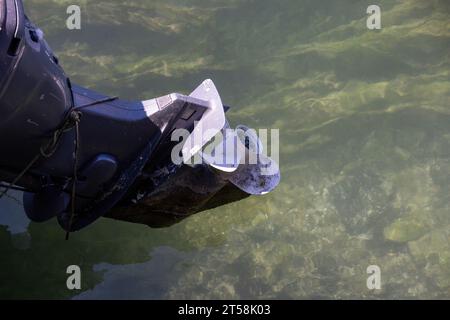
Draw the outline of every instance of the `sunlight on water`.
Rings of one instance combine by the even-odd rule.
[[[73,82],[123,98],[146,99],[172,92],[188,93],[206,78],[213,79],[225,103],[232,106],[228,116],[234,126],[242,123],[255,128],[280,128],[282,182],[276,191],[261,198],[255,197],[195,216],[168,229],[153,230],[143,226],[103,219],[65,242],[63,233],[54,220],[44,224],[30,224],[14,200],[2,200],[0,220],[0,298],[7,298],[232,298],[389,298],[450,298],[450,6],[448,1],[376,1],[383,9],[382,30],[371,31],[366,28],[366,8],[372,1],[166,0],[81,1],[82,30],[70,31],[65,28],[66,10],[71,0],[27,0],[25,4],[29,16],[45,33],[48,41]],[[66,266],[79,264],[83,271],[82,291],[75,294],[65,289]],[[382,290],[370,291],[366,286],[368,265],[379,265],[382,271]]]

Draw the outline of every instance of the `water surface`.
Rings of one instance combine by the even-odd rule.
[[[15,200],[1,200],[0,212],[0,298],[100,298],[173,299],[228,298],[232,299],[379,298],[450,298],[450,6],[448,1],[377,0],[382,9],[382,30],[372,32],[366,28],[366,8],[374,1],[252,0],[168,0],[77,1],[82,10],[82,31],[70,31],[65,28],[66,8],[74,1],[56,0],[27,0],[25,4],[29,17],[41,27],[73,82],[123,98],[146,99],[172,92],[188,93],[206,78],[214,79],[225,103],[234,106],[228,116],[233,125],[243,123],[255,128],[280,128],[282,182],[276,191],[261,198],[252,198],[200,214],[168,229],[154,230],[143,226],[103,219],[65,241],[63,232],[54,220],[44,224],[29,223]],[[82,291],[72,292],[66,289],[66,266],[78,264],[83,270]],[[366,267],[377,264],[382,270],[382,290],[372,291],[366,288]]]

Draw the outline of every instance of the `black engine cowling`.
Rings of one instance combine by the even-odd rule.
[[[189,158],[200,151],[214,136],[208,132],[219,133],[227,125],[224,106],[212,81],[208,79],[189,95],[173,94],[145,101],[123,101],[71,84],[43,36],[43,32],[31,23],[24,13],[21,0],[0,0],[0,183],[0,196],[7,192],[4,183],[24,188],[24,207],[31,220],[41,222],[57,216],[60,224],[66,231],[76,231],[88,225],[101,216],[159,227],[169,225],[197,212],[242,199],[252,194],[261,194],[271,191],[279,182],[279,170],[275,170],[268,176],[260,173],[265,161],[250,165],[236,163],[233,172],[207,162],[192,166],[172,163],[171,152],[174,145],[172,134],[176,129],[184,129],[190,134],[200,134],[203,140],[201,145],[194,145],[191,149],[183,147],[184,157]]]

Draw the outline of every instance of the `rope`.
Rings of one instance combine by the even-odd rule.
[[[16,186],[12,186],[10,189],[10,190],[14,190],[18,191],[27,192],[28,190],[24,188]],[[8,185],[1,183],[0,184],[0,188],[7,188],[8,186]]]
[[[76,203],[76,184],[78,180],[77,173],[78,163],[79,137],[80,139],[79,124],[81,121],[82,112],[80,110],[103,103],[110,102],[118,99],[118,97],[110,97],[95,101],[76,107],[72,107],[68,112],[64,119],[60,128],[54,131],[50,140],[45,147],[41,147],[38,153],[17,176],[0,194],[0,200],[11,190],[16,188],[15,186],[25,175],[41,158],[49,158],[54,155],[54,154],[58,148],[62,135],[66,132],[75,128],[74,149],[74,160],[71,195],[71,211],[69,225],[66,235],[66,240],[68,240],[73,221],[75,215]]]
[[[1,199],[6,195],[8,191],[12,189],[13,187],[28,171],[40,158],[40,153],[33,158],[23,170],[0,194],[0,199]]]
[[[69,240],[70,233],[72,228],[73,220],[75,215],[76,197],[76,186],[78,179],[77,173],[78,163],[79,138],[79,123],[81,120],[81,112],[79,111],[72,112],[72,117],[75,124],[75,132],[74,149],[73,158],[74,156],[73,177],[71,195],[71,211],[68,230],[66,232],[66,241]]]

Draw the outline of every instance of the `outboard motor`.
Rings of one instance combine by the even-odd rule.
[[[0,169],[0,198],[12,188],[24,191],[24,208],[30,219],[38,223],[56,217],[61,226],[68,232],[80,230],[102,216],[157,227],[169,226],[192,214],[254,195],[264,194],[274,189],[280,181],[280,172],[276,163],[262,154],[261,144],[253,131],[243,126],[232,131],[225,117],[226,110],[212,80],[206,80],[188,96],[175,93],[145,101],[124,101],[114,97],[109,97],[72,84],[44,39],[43,32],[31,23],[25,15],[21,0],[0,0]]]

